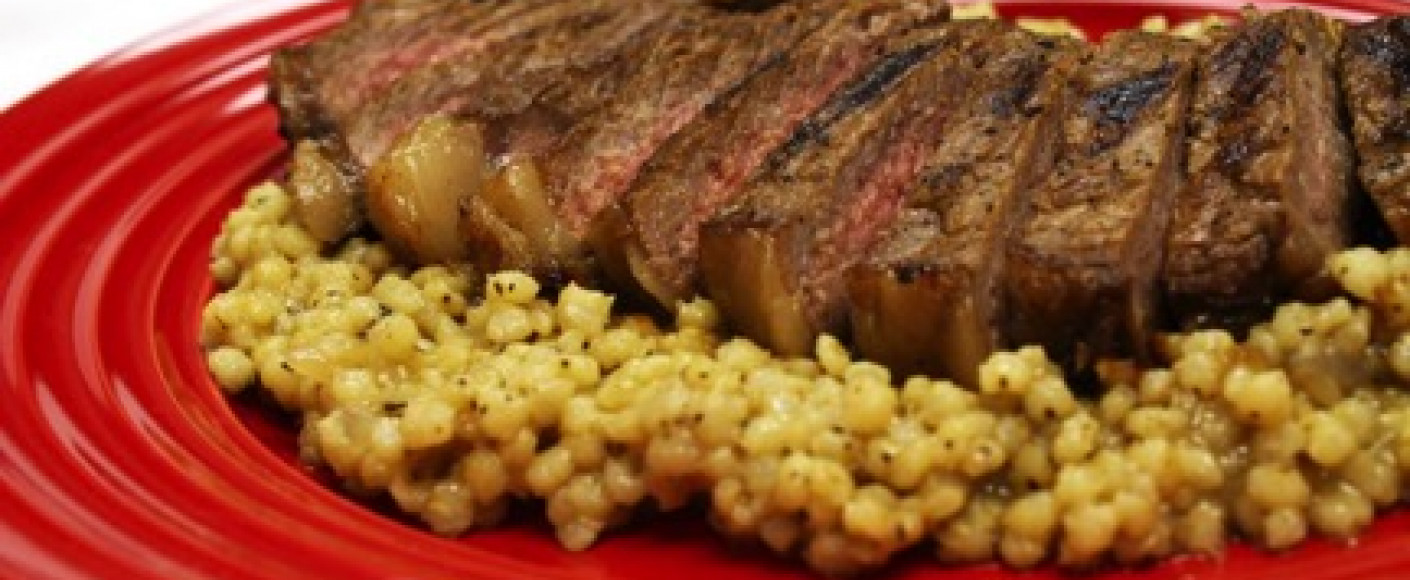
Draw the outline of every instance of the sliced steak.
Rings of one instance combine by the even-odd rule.
[[[867,260],[848,273],[852,337],[860,354],[902,373],[927,373],[974,386],[977,368],[1001,343],[1002,296],[997,282],[1003,269],[1005,244],[1035,179],[1050,168],[1063,84],[1077,56],[1083,52],[1077,44],[1044,39],[993,20],[958,23],[984,31],[986,40],[961,57],[974,72],[974,79],[935,152],[926,159],[921,179],[908,194],[908,209]]]
[[[841,91],[776,150],[733,205],[702,227],[699,251],[702,280],[707,293],[737,330],[786,355],[808,354],[818,333],[838,330],[845,320],[842,276],[898,214],[903,196],[944,123],[953,100],[964,93],[966,73],[948,47],[956,43],[974,44],[964,28],[943,27],[925,31],[858,81]]]
[[[426,263],[468,259],[485,271],[515,267],[544,275],[585,275],[588,271],[575,242],[558,234],[559,227],[535,161],[558,148],[572,127],[611,100],[660,38],[675,34],[717,14],[715,10],[697,7],[686,9],[664,3],[619,3],[615,8],[580,14],[496,51],[471,54],[405,75],[355,114],[342,135],[356,166],[384,177],[366,181],[368,216],[388,243],[409,258]],[[421,154],[432,155],[452,175],[461,175],[465,183],[415,182],[397,176],[411,176]],[[484,170],[462,171],[449,166],[441,152],[454,149],[481,153],[463,164],[483,163]],[[415,129],[431,119],[434,126],[452,119],[459,129],[421,133]],[[443,216],[447,208],[461,208],[461,215]]]
[[[514,99],[497,99],[481,90],[474,98],[494,105],[494,109],[456,110],[462,115],[491,122],[500,128],[495,157],[500,164],[529,166],[535,185],[529,193],[491,187],[469,196],[463,228],[477,263],[485,269],[516,268],[554,279],[593,279],[596,271],[582,249],[583,223],[628,186],[640,164],[671,134],[695,117],[699,111],[765,66],[821,21],[830,2],[817,2],[798,7],[786,6],[758,15],[699,8],[676,10],[651,38],[596,67],[563,69],[584,71],[565,83],[561,72],[525,75],[519,66],[500,92]],[[760,43],[761,35],[774,39]]]
[[[1217,43],[1199,60],[1199,76],[1191,111],[1187,182],[1175,205],[1164,271],[1167,292],[1174,313],[1186,326],[1215,321],[1233,324],[1259,314],[1265,305],[1284,298],[1317,299],[1327,296],[1334,287],[1322,270],[1329,255],[1347,245],[1351,226],[1351,153],[1340,125],[1340,98],[1333,69],[1342,24],[1307,10],[1287,10],[1254,17]]]
[[[1144,356],[1157,320],[1158,275],[1170,208],[1181,181],[1186,115],[1190,97],[1195,44],[1163,35],[1126,31],[1109,36],[1069,77],[1054,166],[1036,188],[1007,248],[1005,283],[1008,297],[1008,337],[1012,344],[1041,344],[1070,371],[1080,373],[1090,368],[1097,354]]]
[[[597,10],[579,10],[532,35],[520,38],[498,50],[471,53],[405,74],[379,96],[356,111],[344,129],[348,146],[363,165],[373,164],[392,142],[429,114],[447,114],[481,121],[501,133],[500,150],[551,149],[576,121],[610,100],[658,39],[694,25],[714,12],[699,8],[687,10],[664,3],[639,4],[615,0],[588,0]]]
[[[376,98],[386,87],[412,71],[483,51],[506,41],[526,37],[576,14],[603,10],[609,3],[538,0],[467,2],[460,0],[384,0],[359,4],[347,22],[312,43],[278,50],[271,63],[271,92],[281,114],[283,133],[291,140],[320,139],[337,133],[363,104]]]
[[[1360,181],[1377,205],[1397,239],[1403,244],[1410,244],[1410,16],[1401,15],[1348,29],[1341,54],[1340,77],[1342,92],[1351,115],[1354,141],[1359,160]]]
[[[667,308],[695,293],[697,281],[697,243],[700,224],[729,202],[770,153],[779,146],[840,87],[882,59],[887,41],[916,27],[936,25],[946,19],[948,9],[940,2],[917,3],[909,0],[864,1],[848,0],[839,2],[826,23],[728,97],[704,109],[699,118],[665,143],[644,167],[620,203],[609,206],[594,225],[593,248],[599,263],[619,287],[640,290]]]
[[[663,37],[633,65],[637,68],[612,101],[596,114],[582,121],[563,139],[564,149],[555,153],[544,169],[560,215],[575,236],[583,236],[599,211],[612,202],[630,185],[642,165],[662,143],[693,120],[707,107],[792,49],[799,39],[822,24],[845,1],[839,0],[816,0],[811,2],[787,4],[761,13],[718,11],[698,23]]]

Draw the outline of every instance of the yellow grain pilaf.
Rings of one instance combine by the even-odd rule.
[[[1169,336],[1164,343],[1167,368],[1139,369],[1127,363],[1104,363],[1105,395],[1094,401],[1075,399],[1060,373],[1038,347],[997,354],[983,366],[978,392],[924,377],[894,377],[882,366],[855,360],[837,340],[823,336],[812,359],[780,360],[747,340],[720,335],[715,307],[703,299],[680,305],[674,328],[659,328],[647,318],[612,312],[612,296],[572,285],[550,298],[535,280],[515,271],[494,274],[472,289],[468,275],[441,266],[411,270],[396,264],[383,246],[354,238],[323,254],[290,215],[288,195],[277,185],[262,185],[229,218],[215,246],[212,270],[221,287],[204,312],[203,338],[214,378],[230,392],[257,387],[304,416],[300,441],[304,459],[328,466],[357,493],[385,493],[441,535],[496,524],[510,498],[540,498],[565,548],[583,549],[647,501],[668,510],[707,497],[719,531],[801,557],[822,573],[847,573],[878,566],[898,551],[922,544],[945,562],[1000,560],[1019,569],[1049,562],[1071,567],[1143,561],[1180,553],[1216,553],[1235,534],[1272,550],[1290,547],[1312,534],[1351,539],[1402,493],[1402,475],[1410,465],[1410,333],[1410,250],[1346,252],[1333,260],[1331,269],[1353,297],[1319,305],[1287,304],[1240,343],[1221,330]]]

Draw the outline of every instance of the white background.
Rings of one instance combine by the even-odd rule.
[[[0,110],[75,69],[142,37],[177,25],[223,4],[233,3],[240,0],[0,0]]]

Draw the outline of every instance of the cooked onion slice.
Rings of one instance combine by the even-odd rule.
[[[537,256],[525,256],[531,262],[543,265],[547,262],[559,262],[574,253],[577,247],[561,225],[550,203],[538,169],[531,160],[510,158],[483,190],[484,199],[491,206],[502,221],[519,232],[527,244]]]
[[[295,145],[289,179],[289,189],[293,195],[295,212],[299,220],[315,238],[322,242],[329,243],[341,241],[362,226],[362,209],[357,197],[357,188],[350,178],[325,154],[323,147],[316,142],[305,140]]]
[[[369,217],[388,243],[423,264],[460,262],[467,258],[467,247],[460,230],[460,218],[465,201],[483,191],[488,174],[488,164],[482,127],[477,124],[437,115],[425,118],[411,131],[399,139],[369,171],[367,204]]]

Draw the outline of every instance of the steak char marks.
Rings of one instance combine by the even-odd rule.
[[[492,49],[529,42],[541,34],[585,16],[620,9],[620,0],[588,0],[577,2],[538,0],[467,2],[460,0],[386,0],[360,3],[347,22],[312,43],[277,50],[271,64],[271,92],[280,109],[282,131],[291,140],[338,138],[363,105],[377,101],[387,88],[406,75],[449,61],[472,59]]]
[[[945,20],[949,11],[940,3],[917,3],[906,0],[851,0],[841,3],[825,24],[726,98],[706,107],[698,119],[665,143],[644,167],[631,189],[599,216],[594,228],[593,251],[599,263],[618,288],[634,288],[667,309],[697,291],[698,273],[696,256],[700,225],[729,203],[769,155],[842,86],[882,58],[888,40],[913,28],[937,25]]]
[[[1359,159],[1360,181],[1377,205],[1400,243],[1410,245],[1410,16],[1403,15],[1384,19],[1348,30],[1342,52],[1340,67],[1341,87],[1351,114],[1354,140]]]
[[[602,111],[578,124],[563,140],[565,147],[545,169],[565,223],[578,238],[583,236],[602,208],[613,203],[631,184],[641,167],[665,140],[693,121],[708,106],[740,87],[762,69],[783,59],[801,38],[822,24],[843,2],[836,0],[823,0],[784,5],[764,13],[714,12],[700,24],[661,38],[636,64],[639,68]]]
[[[705,290],[739,331],[786,355],[811,353],[817,334],[838,331],[845,322],[844,273],[865,253],[896,216],[904,196],[942,129],[953,99],[963,94],[968,76],[949,49],[957,45],[970,46],[977,41],[968,28],[947,27],[922,32],[902,42],[898,50],[836,96],[809,120],[769,159],[733,205],[703,226],[698,253]]]
[[[1334,286],[1322,271],[1327,256],[1349,244],[1359,202],[1350,186],[1354,160],[1343,126],[1342,91],[1347,95],[1363,182],[1403,242],[1410,235],[1410,16],[1388,18],[1346,33],[1336,21],[1299,9],[1257,15],[1201,44],[1137,32],[1117,32],[1099,46],[1035,36],[1001,22],[951,22],[943,0],[662,0],[379,0],[360,3],[349,22],[316,41],[277,53],[270,81],[284,136],[296,146],[291,187],[297,215],[319,241],[335,242],[371,223],[389,246],[422,261],[470,261],[478,272],[518,268],[557,284],[570,280],[638,293],[667,309],[699,292],[714,300],[733,328],[786,356],[810,353],[820,332],[850,335],[861,354],[903,373],[940,374],[973,386],[979,362],[996,349],[1041,343],[1054,359],[1080,374],[1101,356],[1146,356],[1156,327],[1249,321],[1277,299],[1322,299]]]
[[[662,36],[674,34],[708,16],[706,10],[667,9],[669,5],[645,4],[635,10],[622,9],[621,0],[589,0],[598,10],[579,10],[530,36],[504,46],[504,50],[476,52],[412,71],[388,86],[379,98],[369,101],[353,115],[346,128],[348,146],[365,167],[375,163],[393,141],[425,117],[442,113],[483,122],[492,133],[499,153],[529,149],[535,153],[552,148],[578,118],[591,113],[616,96],[620,87],[639,65],[639,60]]]
[[[861,356],[887,364],[896,374],[924,373],[949,377],[965,384],[977,384],[974,374],[987,356],[1002,345],[1002,294],[997,283],[1003,268],[1004,249],[1015,218],[1021,214],[1034,180],[1049,168],[1059,109],[1060,88],[1081,50],[1075,43],[1044,39],[998,22],[975,21],[955,24],[975,28],[986,39],[959,57],[973,70],[974,79],[936,151],[928,159],[907,200],[908,209],[869,258],[848,275],[852,337]]]
[[[1342,25],[1328,18],[1305,10],[1288,10],[1255,17],[1213,47],[1200,60],[1198,82],[1190,116],[1187,183],[1176,202],[1164,271],[1169,298],[1177,318],[1188,326],[1217,322],[1239,325],[1266,313],[1266,306],[1279,298],[1322,299],[1335,287],[1322,272],[1326,259],[1349,243],[1351,223],[1351,159],[1348,142],[1340,126],[1340,99],[1333,67]]]
[[[1041,344],[1070,371],[1085,372],[1100,354],[1143,355],[1157,323],[1157,277],[1171,202],[1180,182],[1186,108],[1189,100],[1195,45],[1165,36],[1126,31],[1108,37],[1069,78],[1054,167],[1034,190],[1027,212],[1007,248],[1008,337],[1015,344]]]

